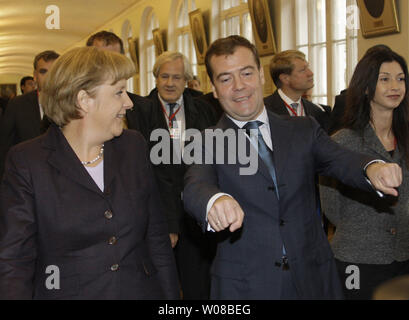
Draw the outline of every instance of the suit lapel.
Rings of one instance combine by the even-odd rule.
[[[221,129],[224,131],[228,129],[233,129],[237,132],[236,139],[236,143],[237,149],[243,147],[238,145],[240,141],[245,141],[246,145],[245,146],[246,154],[249,155],[249,148],[252,147],[250,142],[245,135],[243,131],[238,128],[236,124],[227,117],[226,114],[223,114],[216,127]],[[264,176],[267,180],[272,181],[273,180],[269,171],[263,160],[262,160],[258,154],[258,168],[257,172]],[[223,142],[226,154],[230,153],[232,156],[236,157],[237,163],[239,166],[237,157],[238,153],[238,150],[233,150],[229,148],[227,144]],[[274,160],[276,163],[276,156],[273,152]],[[270,121],[270,131],[272,127],[271,120]],[[273,148],[275,152],[274,141],[273,143]],[[275,163],[276,171],[277,176],[277,166]],[[270,115],[271,113],[269,111],[269,119],[271,118]],[[243,135],[240,140],[238,137]],[[279,137],[281,141],[285,141],[285,139],[283,140]],[[273,140],[273,136],[272,134],[272,142]],[[216,150],[216,148],[213,149]],[[281,158],[278,159],[281,160]]]
[[[270,98],[271,99],[266,99],[266,108],[270,111],[280,115],[289,115],[288,109],[287,108],[284,102],[279,95],[277,89]]]
[[[195,105],[191,96],[184,94],[183,97],[184,104],[185,122],[185,128],[187,129],[192,128],[196,128],[195,123],[196,120],[198,116],[198,111]]]
[[[101,191],[82,164],[74,152],[64,136],[58,127],[52,124],[46,135],[44,142],[44,146],[52,151],[48,160],[49,164],[69,179],[72,180],[86,188],[97,193],[101,193]],[[104,160],[105,158],[105,150],[104,148]],[[107,163],[104,163],[104,167],[106,167]]]
[[[29,118],[35,120],[34,122],[29,125],[31,126],[35,126],[39,133],[41,120],[40,107],[38,101],[37,91],[33,91],[33,92],[28,94],[27,97],[31,103],[27,104],[30,106],[29,111],[26,112],[32,112],[32,117]]]
[[[293,133],[293,126],[291,126],[290,121],[286,121],[278,118],[277,116],[270,112],[268,112],[272,144],[273,146],[273,151],[277,181],[277,183],[279,186],[282,179],[282,175],[284,171],[287,161],[288,153],[291,145]]]
[[[116,138],[113,139],[104,143],[104,191],[111,189],[111,185],[114,180],[116,174],[119,174],[120,170],[119,163],[121,163],[119,158],[121,155],[120,151],[116,151],[114,147],[115,147],[114,142]]]
[[[305,115],[310,116],[314,116],[312,117],[317,118],[318,114],[316,111],[317,109],[307,101],[304,99],[301,100],[304,108],[305,114]]]
[[[227,117],[225,113],[224,112],[214,129],[220,129],[224,132],[229,129],[233,129],[236,133],[236,139],[235,137],[236,146],[238,146],[238,136],[240,133],[238,129],[239,129],[237,125]],[[232,148],[229,148],[228,144],[226,144],[224,140],[220,142],[220,139],[215,139],[216,143],[216,144],[213,148],[214,156],[217,149],[217,144],[223,143],[222,144],[223,150],[225,151],[225,155],[231,154],[231,156],[235,157],[238,164],[238,160],[237,157],[238,153],[237,150],[233,150]],[[226,160],[226,155],[225,158]]]
[[[371,127],[369,123],[366,128],[364,130],[364,145],[365,145],[372,151],[381,156],[389,161],[393,161],[391,155],[387,152],[378,138],[375,133],[372,127]]]

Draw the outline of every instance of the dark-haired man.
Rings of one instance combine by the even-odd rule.
[[[39,102],[39,97],[44,84],[45,77],[54,62],[60,56],[54,51],[48,50],[40,53],[35,57],[33,65],[34,67],[34,79],[37,84],[37,90],[33,91],[10,100],[1,121],[0,132],[0,178],[3,174],[5,158],[9,149],[14,145],[38,136],[42,133],[42,119],[44,114]]]
[[[123,54],[125,53],[122,39],[120,38],[114,33],[107,31],[103,30],[103,31],[98,32],[89,37],[86,43],[87,46],[92,46],[100,48],[111,51],[117,52]]]
[[[36,88],[36,84],[33,77],[31,76],[24,76],[20,81],[20,87],[22,94],[25,94],[34,91]]]

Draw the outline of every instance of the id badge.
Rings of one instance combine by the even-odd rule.
[[[168,129],[170,130],[170,138],[173,139],[180,139],[181,137],[181,135],[180,128],[172,128]]]

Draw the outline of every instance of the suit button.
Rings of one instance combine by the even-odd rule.
[[[279,225],[282,226],[286,225],[285,224],[284,220],[280,219]]]
[[[117,242],[117,238],[115,236],[111,236],[113,237],[110,237],[108,242],[110,246],[111,245],[112,245],[116,243]]]
[[[270,191],[275,191],[275,187],[273,186],[269,186],[267,189]]]
[[[107,196],[111,195],[109,194],[111,193],[109,188],[106,188],[104,191],[104,195]]]
[[[105,218],[110,219],[114,216],[113,215],[111,211],[110,210],[106,210],[104,214]]]
[[[111,271],[117,271],[119,269],[119,265],[117,264],[113,264],[110,268]]]
[[[277,267],[281,267],[281,263],[279,262],[275,262],[274,266],[275,265]]]
[[[391,234],[394,235],[396,234],[396,229],[395,228],[391,228],[390,231]]]

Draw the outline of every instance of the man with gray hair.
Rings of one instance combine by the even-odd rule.
[[[202,100],[194,98],[186,88],[187,81],[193,79],[193,74],[190,62],[182,53],[167,51],[157,57],[153,70],[153,74],[156,80],[156,87],[148,97],[154,104],[151,108],[142,108],[144,121],[149,129],[144,134],[148,142],[152,132],[157,129],[165,129],[169,136],[171,155],[170,163],[154,164],[154,169],[163,201],[167,210],[171,243],[174,248],[181,284],[184,299],[209,299],[210,267],[215,248],[214,242],[210,237],[215,235],[203,235],[196,223],[189,215],[184,212],[182,200],[183,179],[186,168],[183,162],[175,161],[174,154],[178,155],[179,160],[183,150],[185,142],[184,136],[187,129],[203,130],[215,124],[216,120],[211,106]],[[151,149],[157,142],[155,141],[149,142]]]

